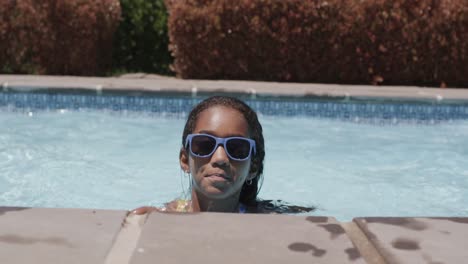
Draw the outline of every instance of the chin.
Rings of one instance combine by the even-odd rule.
[[[227,190],[221,190],[217,188],[213,187],[210,186],[210,187],[206,189],[200,190],[202,194],[208,198],[215,199],[225,199],[233,195],[233,193]]]

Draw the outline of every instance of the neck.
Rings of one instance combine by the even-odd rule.
[[[192,193],[192,208],[194,212],[237,212],[239,207],[239,200],[240,192],[232,196],[225,199],[215,199],[209,198],[202,194],[197,192],[193,188]]]

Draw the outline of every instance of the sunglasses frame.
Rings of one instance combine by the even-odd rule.
[[[243,161],[247,160],[251,157],[252,153],[252,149],[255,156],[256,152],[256,145],[254,140],[248,138],[242,137],[229,137],[223,138],[217,137],[207,134],[188,134],[185,143],[185,148],[189,150],[192,155],[196,157],[205,158],[212,156],[217,149],[219,145],[223,146],[226,153],[229,158],[236,161]],[[235,158],[231,156],[228,150],[226,145],[228,141],[234,139],[238,139],[245,140],[250,143],[250,148],[248,156],[246,158],[242,159]],[[197,136],[205,136],[213,139],[216,141],[215,146],[213,149],[209,154],[205,155],[201,155],[193,153],[191,145],[192,141],[192,139]]]

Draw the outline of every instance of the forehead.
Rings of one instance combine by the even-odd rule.
[[[193,133],[206,133],[221,137],[236,136],[240,136],[249,137],[249,127],[247,122],[242,113],[235,109],[229,107],[223,106],[213,106],[201,112],[198,117]]]

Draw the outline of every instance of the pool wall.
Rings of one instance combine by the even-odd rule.
[[[263,115],[286,116],[290,117],[299,116],[305,116],[317,118],[328,118],[360,122],[368,122],[395,123],[402,122],[433,123],[441,121],[450,121],[468,119],[468,104],[434,104],[426,102],[413,103],[395,102],[378,103],[371,101],[331,101],[317,100],[301,101],[289,99],[259,100],[247,99],[243,100],[248,104],[258,113]],[[72,94],[28,93],[13,91],[8,92],[0,92],[0,106],[2,110],[26,112],[64,110],[76,110],[95,109],[119,112],[144,112],[154,115],[161,115],[185,118],[194,105],[201,101],[203,97],[199,96],[195,97],[157,96],[108,95]]]
[[[468,91],[460,89],[448,89],[405,87],[392,87],[329,85],[227,81],[182,80],[171,78],[154,79],[148,78],[100,78],[0,75],[0,82],[4,90],[0,94],[0,107],[12,111],[30,111],[72,109],[101,109],[128,112],[134,111],[162,115],[169,115],[184,118],[195,104],[208,95],[225,93],[241,97],[259,113],[263,115],[288,116],[307,116],[321,118],[331,118],[356,122],[387,123],[413,122],[422,123],[431,123],[464,119],[468,119]]]

